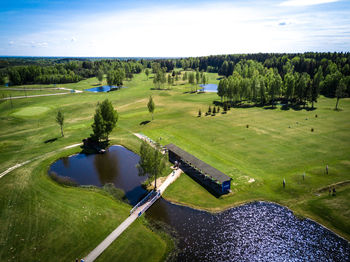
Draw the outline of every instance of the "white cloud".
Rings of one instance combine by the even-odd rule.
[[[340,0],[288,0],[281,3],[280,2],[280,6],[295,6],[293,7],[300,6],[309,6],[323,4],[337,2]]]
[[[306,12],[299,13],[292,10],[282,10],[278,5],[245,7],[234,4],[215,3],[189,7],[165,6],[128,10],[117,12],[107,12],[83,17],[77,17],[73,20],[66,20],[51,30],[34,32],[13,39],[15,43],[28,43],[32,41],[36,43],[36,53],[25,53],[22,55],[72,56],[196,56],[216,54],[265,52],[293,52],[316,51],[334,51],[328,48],[340,48],[336,51],[349,51],[350,42],[349,41],[349,31],[350,19],[346,13],[313,11],[312,15]],[[334,46],[329,45],[330,41],[336,43]],[[39,48],[38,42],[41,46],[46,48]],[[21,52],[26,52],[24,47]]]

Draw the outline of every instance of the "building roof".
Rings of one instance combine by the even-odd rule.
[[[210,177],[214,180],[216,180],[222,183],[226,181],[230,181],[232,179],[231,178],[220,171],[199,159],[197,158],[185,151],[173,144],[169,144],[165,146],[168,150],[174,153],[178,156],[182,158],[181,159],[190,164],[194,167],[199,170],[204,174]]]

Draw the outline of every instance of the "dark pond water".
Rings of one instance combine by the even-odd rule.
[[[218,214],[210,213],[172,204],[162,199],[154,204],[147,212],[146,216],[165,223],[175,228],[179,237],[179,246],[180,252],[176,261],[349,261],[350,253],[350,247],[348,242],[340,238],[330,231],[310,220],[300,220],[295,217],[292,212],[281,206],[272,203],[262,202],[256,202],[233,208]]]
[[[50,166],[50,170],[62,176],[68,176],[81,185],[90,185],[101,186],[107,183],[114,183],[115,186],[124,190],[128,199],[132,205],[136,204],[138,200],[147,192],[141,187],[141,183],[147,178],[138,176],[138,172],[136,165],[139,161],[139,156],[131,151],[121,146],[110,146],[105,154],[92,154],[88,155],[84,154],[78,154],[60,159]]]
[[[179,241],[179,253],[176,261],[325,261],[349,261],[350,255],[350,247],[348,242],[313,221],[297,219],[288,209],[275,204],[263,202],[255,202],[238,207],[216,214],[210,213],[172,204],[164,199],[159,199],[146,213],[147,218],[165,223],[176,230]],[[92,184],[99,186],[108,182],[113,182],[116,186],[121,188],[127,193],[127,197],[134,203],[146,192],[139,186],[143,179],[139,177],[135,166],[140,159],[137,155],[121,146],[111,146],[106,154],[100,155],[83,155],[79,154],[59,160],[52,165],[50,170],[54,171],[60,175],[71,177],[81,184]]]
[[[101,86],[88,89],[83,90],[85,91],[96,92],[108,92],[112,89],[118,89],[118,87],[117,86],[113,86],[105,85],[106,86]],[[124,87],[119,87],[122,88],[126,88]]]
[[[217,92],[218,85],[216,84],[209,84],[205,85],[199,85],[204,88],[200,89],[200,91],[205,92]]]

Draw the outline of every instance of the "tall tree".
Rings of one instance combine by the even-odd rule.
[[[111,102],[107,99],[102,102],[103,103],[98,103],[97,106],[94,117],[94,122],[92,125],[93,133],[91,136],[94,140],[99,141],[102,139],[106,139],[108,141],[109,134],[110,134],[116,125],[116,124],[118,120],[118,116],[117,112],[113,107]]]
[[[61,131],[61,136],[64,137],[63,129],[64,121],[64,115],[61,110],[58,110],[56,117],[56,122],[60,125]]]
[[[204,72],[202,75],[202,84],[204,85],[208,84],[208,77]]]
[[[195,75],[192,71],[191,73],[189,73],[188,79],[188,83],[191,84],[191,91],[192,89],[192,88],[195,83]]]
[[[140,149],[140,160],[138,166],[139,174],[140,176],[144,176],[146,175],[150,178],[154,178],[155,187],[155,191],[157,189],[157,185],[156,182],[157,176],[159,176],[163,174],[166,169],[166,163],[168,162],[167,155],[168,154],[163,154],[161,153],[161,149],[159,143],[156,143],[155,147],[151,147],[147,142],[143,141],[142,141]]]
[[[338,104],[340,99],[346,97],[346,81],[344,76],[340,81],[336,90],[335,95],[337,99],[336,103],[335,110],[338,110]]]
[[[91,136],[94,140],[98,141],[102,140],[101,139],[104,135],[105,126],[103,118],[102,119],[101,109],[99,105],[98,103],[98,105],[95,112],[94,119],[94,123],[92,124],[93,134],[91,134]]]
[[[106,138],[107,142],[108,140],[109,134],[110,134],[116,125],[116,124],[118,120],[118,114],[116,110],[113,107],[112,103],[107,99],[100,104],[101,112],[102,117],[104,122],[104,134]]]
[[[182,79],[184,81],[186,81],[188,77],[188,76],[187,72],[184,72]]]
[[[149,112],[152,113],[152,120],[154,119],[153,114],[154,114],[155,106],[152,96],[150,96],[149,101],[147,105]]]
[[[294,96],[295,84],[295,78],[293,73],[291,72],[287,72],[284,78],[285,93],[285,97],[286,97],[288,102],[292,100]]]
[[[197,70],[195,75],[196,83],[196,91],[197,93],[198,85],[200,82],[200,78],[201,80],[200,76],[200,72]]]
[[[225,97],[227,93],[228,81],[225,77],[224,79],[221,79],[218,86],[217,93],[220,98],[221,98],[221,102],[223,102],[223,98]]]
[[[317,102],[318,96],[319,98],[321,82],[323,81],[323,75],[322,68],[323,67],[319,66],[318,70],[314,77],[312,84],[310,101],[312,104],[312,108],[314,108],[314,102]]]
[[[97,74],[97,78],[100,83],[101,85],[104,77],[104,74],[102,70],[99,70]]]
[[[147,75],[147,81],[149,77],[149,73],[150,73],[148,68],[146,68],[145,71],[146,77]]]

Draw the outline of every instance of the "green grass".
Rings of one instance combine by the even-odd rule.
[[[49,165],[61,155],[57,150],[71,144],[79,143],[91,133],[91,124],[97,102],[109,97],[119,114],[118,126],[111,134],[112,144],[121,144],[138,153],[140,142],[132,133],[141,132],[155,140],[162,136],[162,144],[173,143],[232,177],[232,194],[221,198],[216,198],[184,174],[166,190],[165,197],[175,202],[207,210],[216,211],[257,199],[277,202],[289,207],[299,215],[312,218],[349,239],[349,185],[339,186],[337,197],[328,199],[325,193],[318,194],[319,189],[338,182],[350,180],[350,99],[342,99],[339,104],[343,111],[334,111],[335,100],[321,97],[314,111],[283,110],[279,107],[273,110],[260,107],[252,108],[234,108],[225,115],[196,117],[200,108],[203,114],[214,100],[219,100],[216,94],[190,94],[190,86],[180,84],[168,90],[152,90],[152,77],[148,80],[143,73],[124,83],[128,88],[108,93],[91,93],[87,92],[62,96],[18,99],[0,102],[0,173],[16,164],[42,155],[46,156],[8,174],[0,180],[0,261],[74,260],[87,254],[127,216],[130,207],[123,203],[115,201],[99,190],[61,187],[46,177],[46,171]],[[132,252],[136,261],[143,261],[148,256],[151,261],[161,260],[169,250],[168,240],[163,235],[153,232],[139,220],[109,248],[100,260],[128,261]],[[59,86],[82,90],[97,85],[96,78],[91,78],[78,83]],[[60,129],[54,120],[59,107],[65,115],[64,138],[60,138]],[[145,124],[152,119],[147,109],[148,95],[153,95],[155,106],[155,120]],[[210,74],[210,83],[218,82],[216,74]],[[329,164],[330,174],[324,175],[325,164]],[[286,189],[281,188],[283,177],[287,183]],[[50,144],[44,142],[53,138],[59,138]],[[307,179],[302,180],[302,174],[305,170]],[[38,110],[34,108],[47,108],[50,110]]]
[[[12,115],[18,117],[23,117],[36,116],[45,113],[51,109],[47,107],[33,107],[29,106],[27,107],[21,108],[21,109],[13,113]]]

